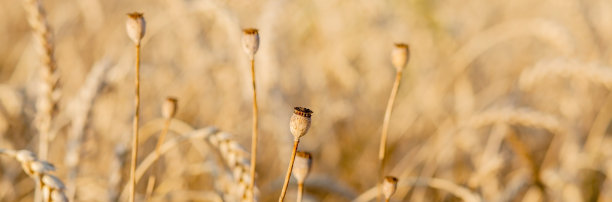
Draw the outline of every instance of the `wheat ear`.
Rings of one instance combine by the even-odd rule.
[[[250,188],[249,164],[248,153],[239,144],[239,143],[231,139],[229,134],[221,132],[213,127],[206,127],[208,128],[197,129],[172,139],[162,144],[159,151],[160,156],[171,150],[182,142],[194,139],[206,139],[214,149],[218,150],[221,156],[227,165],[232,171],[235,183],[235,186],[224,191],[245,200],[256,199],[256,195],[251,195],[251,193],[255,193],[255,190],[251,191],[250,189],[256,189],[251,187]],[[138,182],[155,160],[155,154],[151,153],[142,160],[135,172],[135,180]],[[121,198],[124,198],[124,195],[129,187],[126,185],[122,191]]]
[[[0,149],[0,154],[4,154],[9,156],[19,161],[25,173],[29,176],[35,181],[37,185],[37,189],[42,190],[42,198],[35,201],[41,200],[45,202],[67,202],[68,200],[65,194],[65,187],[63,182],[58,178],[50,174],[50,172],[55,171],[55,167],[47,161],[39,159],[37,157],[33,152],[26,150],[8,150]]]
[[[46,18],[45,12],[40,0],[24,0],[24,6],[27,13],[27,18],[30,25],[34,32],[34,36],[37,42],[37,46],[36,47],[39,52],[43,66],[40,70],[40,78],[42,81],[40,84],[36,105],[35,125],[39,133],[39,145],[38,152],[41,159],[47,159],[48,145],[50,134],[51,123],[58,94],[55,92],[57,87],[58,76],[56,72],[57,68],[54,59],[54,45],[52,41],[52,34]]]

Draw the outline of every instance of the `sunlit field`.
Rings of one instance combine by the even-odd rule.
[[[517,201],[612,201],[612,113],[612,0],[437,0],[394,0],[390,1],[342,0],[144,0],[132,1],[110,0],[1,0],[0,5],[0,201],[277,201],[284,196],[284,201],[408,201],[417,202],[440,201],[494,202]]]

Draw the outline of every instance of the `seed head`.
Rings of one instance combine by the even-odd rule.
[[[392,61],[392,62],[394,66],[398,72],[402,71],[403,69],[406,65],[409,59],[410,53],[409,47],[407,44],[401,43],[396,43],[391,53]]]
[[[43,161],[33,161],[30,165],[31,170],[37,173],[48,173],[52,171],[55,171],[55,167],[51,164],[49,162]]]
[[[37,159],[36,155],[32,152],[28,150],[20,150],[16,153],[16,157],[18,161],[22,162],[33,161]]]
[[[308,176],[312,165],[312,157],[310,153],[306,152],[298,151],[296,154],[296,156],[292,173],[298,182],[299,184],[303,184],[305,180]]]
[[[250,59],[253,59],[255,54],[258,50],[259,44],[259,37],[258,30],[253,28],[243,29],[243,35],[242,42],[243,48],[246,54],[249,55]]]
[[[398,179],[395,177],[390,176],[386,176],[383,181],[382,189],[385,197],[386,199],[390,199],[391,196],[395,193],[397,186]]]
[[[146,23],[144,17],[143,18],[143,13],[134,12],[132,13],[128,13],[128,18],[126,22],[126,25],[127,33],[130,38],[135,44],[136,45],[140,45],[141,41],[145,34],[146,27]]]
[[[162,113],[163,117],[167,119],[172,118],[175,116],[177,109],[178,101],[176,98],[172,97],[167,97],[162,107]]]
[[[302,107],[295,107],[294,110],[293,114],[290,119],[290,130],[293,136],[294,136],[294,140],[296,141],[307,133],[310,127],[311,123],[311,116],[313,112],[310,109]]]
[[[60,190],[64,190],[65,188],[65,186],[62,181],[58,178],[52,175],[44,175],[42,178],[42,183],[43,181],[44,185],[50,187],[54,189]]]
[[[57,190],[53,190],[51,194],[51,198],[53,202],[68,202],[68,199],[66,195],[61,191]]]

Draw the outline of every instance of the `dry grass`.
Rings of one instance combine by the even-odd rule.
[[[351,1],[343,0],[282,1],[230,1],[212,0],[174,1],[137,1],[99,0],[65,1],[0,1],[0,102],[0,148],[10,151],[30,150],[55,167],[54,176],[67,184],[63,193],[72,201],[127,201],[130,190],[130,166],[134,165],[134,199],[138,201],[227,201],[256,198],[260,201],[278,201],[293,146],[288,125],[293,106],[307,106],[316,112],[307,136],[301,139],[298,150],[311,152],[314,162],[300,196],[305,201],[372,201],[377,196],[381,142],[385,145],[385,174],[400,179],[390,201],[612,201],[612,126],[612,78],[610,53],[612,45],[612,2],[605,0],[506,1],[466,0]],[[46,192],[37,185],[46,183],[31,178],[11,155],[0,155],[0,201],[34,201],[36,189],[43,198]],[[147,19],[147,34],[142,40],[140,75],[140,123],[134,125],[134,45],[125,32],[125,12],[144,11]],[[396,41],[410,44],[410,59],[399,80],[392,115],[384,116],[395,73],[390,53]],[[249,70],[252,60],[243,53],[242,28],[257,27],[261,36],[254,72]],[[166,96],[177,97],[180,106],[171,121],[163,117],[160,109]],[[288,179],[286,200],[293,200],[298,194],[299,181]],[[254,77],[257,81],[257,112],[252,114]],[[138,150],[131,165],[130,153],[136,146]],[[135,132],[139,132],[139,141],[131,142]],[[387,140],[379,140],[384,129]]]

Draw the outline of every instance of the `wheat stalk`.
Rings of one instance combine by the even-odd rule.
[[[444,179],[434,178],[409,178],[401,181],[397,183],[397,188],[411,187],[415,187],[424,186],[446,191],[452,194],[466,202],[479,202],[483,200],[477,194],[462,186],[456,184],[450,181]],[[376,197],[378,192],[376,187],[374,187],[364,192],[359,196],[352,202],[364,202],[369,201]]]
[[[566,77],[588,81],[601,84],[610,89],[612,89],[612,70],[610,67],[593,63],[585,63],[573,60],[559,58],[557,59],[539,61],[533,68],[522,71],[519,80],[519,86],[523,89],[528,89],[530,88],[545,78],[549,78],[553,76],[562,77]]]
[[[75,184],[76,179],[79,171],[78,166],[80,159],[81,148],[89,113],[93,104],[94,100],[97,96],[100,87],[103,83],[103,78],[110,66],[110,62],[103,60],[94,66],[88,75],[87,78],[76,97],[70,103],[67,110],[72,119],[71,124],[71,128],[68,136],[66,150],[66,155],[64,159],[64,162],[68,170],[67,187],[68,196],[70,200],[74,201],[77,186]]]
[[[42,191],[42,201],[49,202],[67,202],[68,200],[65,194],[65,187],[60,179],[50,174],[50,172],[55,171],[55,167],[47,161],[39,159],[37,157],[33,152],[26,150],[12,150],[0,149],[0,154],[4,154],[17,160],[21,164],[23,171],[35,181],[37,185],[37,189]]]
[[[42,81],[39,85],[36,106],[35,125],[39,133],[39,145],[38,152],[41,159],[47,159],[48,145],[51,135],[50,133],[51,123],[58,95],[57,88],[58,75],[56,71],[57,67],[54,58],[54,45],[52,41],[52,34],[46,18],[45,12],[40,0],[24,0],[24,7],[26,11],[28,21],[34,32],[34,36],[37,42],[38,42],[36,47],[40,55],[42,63],[42,67],[40,70],[40,78]]]
[[[248,171],[250,166],[249,159],[247,158],[249,154],[239,144],[239,143],[231,139],[229,134],[220,131],[213,127],[205,128],[194,130],[165,142],[159,149],[159,155],[161,156],[177,146],[182,142],[198,139],[206,139],[214,149],[218,150],[226,164],[232,171],[235,183],[234,187],[232,187],[225,191],[244,200],[256,199],[256,195],[251,195],[255,190],[251,191],[250,182],[249,181],[251,178]],[[142,160],[135,172],[135,179],[137,183],[140,180],[150,166],[155,162],[156,158],[155,153],[151,153]],[[120,197],[123,198],[129,187],[125,186]],[[174,121],[179,121],[175,119]]]
[[[563,134],[566,130],[561,123],[561,122],[556,116],[526,108],[518,108],[504,107],[506,108],[490,109],[474,115],[461,125],[477,128],[496,123],[504,123],[545,129],[554,134]]]

